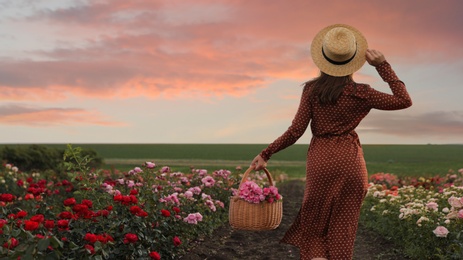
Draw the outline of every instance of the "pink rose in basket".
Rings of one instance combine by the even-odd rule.
[[[245,181],[240,187],[238,196],[248,202],[257,204],[267,200],[270,204],[277,200],[281,199],[281,197],[278,193],[278,189],[273,186],[262,188],[254,182],[250,181]]]

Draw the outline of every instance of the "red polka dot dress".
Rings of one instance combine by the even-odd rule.
[[[393,95],[378,91],[365,84],[355,84],[347,85],[335,105],[321,105],[316,98],[309,96],[311,85],[304,89],[298,110],[288,130],[261,152],[262,158],[267,161],[275,153],[295,143],[304,133],[311,121],[312,139],[309,148],[307,158],[307,169],[305,193],[300,211],[295,221],[285,235],[282,242],[294,245],[300,248],[301,259],[310,259],[318,257],[330,259],[352,259],[354,242],[362,203],[367,190],[367,171],[360,142],[355,130],[358,125],[371,109],[390,110],[397,110],[409,107],[412,103],[405,86],[403,82],[399,80],[389,63],[385,61],[376,68],[382,79],[390,85]]]

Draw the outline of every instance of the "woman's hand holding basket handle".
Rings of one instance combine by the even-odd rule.
[[[257,171],[266,168],[267,164],[267,162],[259,155],[257,155],[253,160],[251,163],[250,167]]]

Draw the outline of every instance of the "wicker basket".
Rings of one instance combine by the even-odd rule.
[[[282,219],[283,204],[282,200],[274,201],[273,203],[263,202],[258,204],[250,203],[236,196],[230,198],[229,215],[229,222],[232,228],[244,230],[269,230],[277,228],[280,224]],[[240,184],[240,186],[246,181],[249,174],[254,168],[249,168],[244,174]],[[269,184],[273,187],[273,180],[268,170],[264,168],[264,170],[269,180]]]

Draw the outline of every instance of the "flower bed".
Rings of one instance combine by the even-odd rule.
[[[85,171],[79,163],[77,168],[84,171],[69,171],[69,178],[65,178],[49,173],[26,173],[19,171],[16,166],[4,165],[0,172],[0,258],[26,259],[172,259],[182,255],[190,242],[202,235],[209,234],[228,219],[228,203],[233,187],[236,188],[236,180],[228,170],[219,170],[209,173],[205,170],[194,169],[189,173],[174,172],[168,167],[157,167],[152,161],[125,173],[102,171]]]
[[[412,259],[463,259],[463,190],[461,174],[463,174],[463,169],[459,169],[460,174],[449,173],[446,177],[420,178],[410,178],[400,179],[396,176],[381,173],[370,176],[371,183],[362,209],[361,220],[363,224],[395,242],[403,248],[405,254]]]

